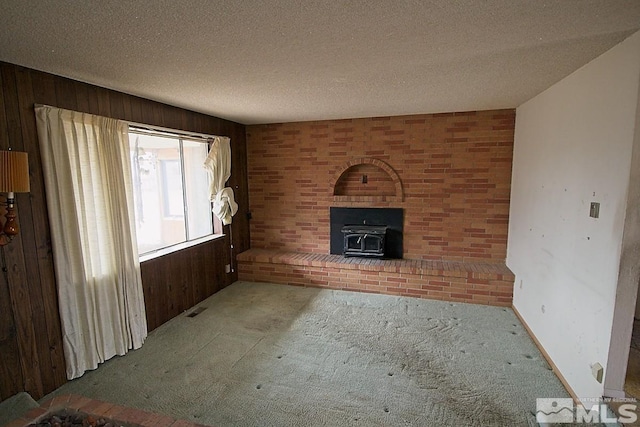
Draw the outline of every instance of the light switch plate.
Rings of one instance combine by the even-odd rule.
[[[601,364],[597,362],[591,366],[592,372],[592,374],[596,380],[600,383],[602,383],[603,375],[603,368]]]

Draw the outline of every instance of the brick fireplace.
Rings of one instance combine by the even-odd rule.
[[[274,253],[330,255],[330,207],[367,208],[401,208],[404,213],[403,259],[408,260],[461,263],[473,271],[472,264],[504,266],[507,240],[511,171],[515,116],[515,110],[488,111],[261,125],[247,126],[249,196],[251,213],[251,248]],[[474,289],[473,285],[459,284],[455,293],[459,296]],[[501,297],[505,299],[505,286],[502,282]],[[242,278],[242,263],[238,271]]]

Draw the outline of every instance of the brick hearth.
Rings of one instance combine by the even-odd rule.
[[[239,280],[277,283],[284,284],[416,297],[451,301],[506,306],[511,306],[514,277],[511,271],[503,264],[494,263],[421,260],[388,260],[357,258],[346,258],[340,255],[331,255],[257,249],[251,249],[237,255]]]

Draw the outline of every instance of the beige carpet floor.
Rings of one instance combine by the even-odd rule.
[[[68,383],[50,395],[73,393],[215,426],[534,426],[536,397],[568,397],[567,393],[531,340],[511,309],[495,307],[259,283],[238,282],[196,305],[206,309],[196,316],[180,315],[151,333],[142,348],[106,362],[96,370]]]

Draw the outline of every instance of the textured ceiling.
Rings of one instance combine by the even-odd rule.
[[[250,0],[234,1],[188,0],[81,1],[73,0],[0,0],[0,60],[22,65],[247,124],[491,109],[516,107],[640,29],[640,0],[358,0],[342,1]]]

